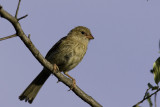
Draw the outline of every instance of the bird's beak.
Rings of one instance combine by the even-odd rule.
[[[85,36],[90,40],[95,38],[91,35],[87,35],[89,36]]]

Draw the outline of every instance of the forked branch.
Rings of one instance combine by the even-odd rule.
[[[145,95],[144,98],[136,104],[132,107],[138,107],[139,104],[143,103],[146,99],[150,98],[158,92],[160,91],[160,88],[158,89],[153,93],[148,96]],[[146,92],[145,94],[148,92],[148,88]]]

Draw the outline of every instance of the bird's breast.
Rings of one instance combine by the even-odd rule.
[[[73,45],[75,46],[71,46],[69,50],[68,48],[68,52],[67,50],[63,58],[63,62],[61,64],[63,65],[59,65],[61,70],[64,71],[68,71],[72,69],[78,65],[80,63],[84,56],[86,52],[87,48],[86,46],[82,44],[77,43],[75,44]]]

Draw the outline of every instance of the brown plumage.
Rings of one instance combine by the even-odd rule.
[[[89,29],[85,27],[81,26],[78,26],[70,31],[67,36],[66,36],[61,39],[50,49],[45,58],[52,64],[55,66],[55,70],[57,66],[59,69],[59,71],[64,72],[64,74],[68,76],[73,82],[71,89],[73,89],[76,85],[75,79],[68,74],[68,72],[79,64],[79,63],[83,58],[87,50],[88,42],[92,39],[94,39]],[[25,90],[19,97],[20,100],[24,100],[27,102],[32,103],[33,101],[40,89],[51,74],[51,72],[44,68],[40,73],[30,84]]]

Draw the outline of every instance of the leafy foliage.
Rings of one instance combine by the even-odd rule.
[[[160,57],[154,62],[153,67],[154,68],[150,71],[154,74],[154,78],[156,85],[157,83],[157,86],[160,81]]]

